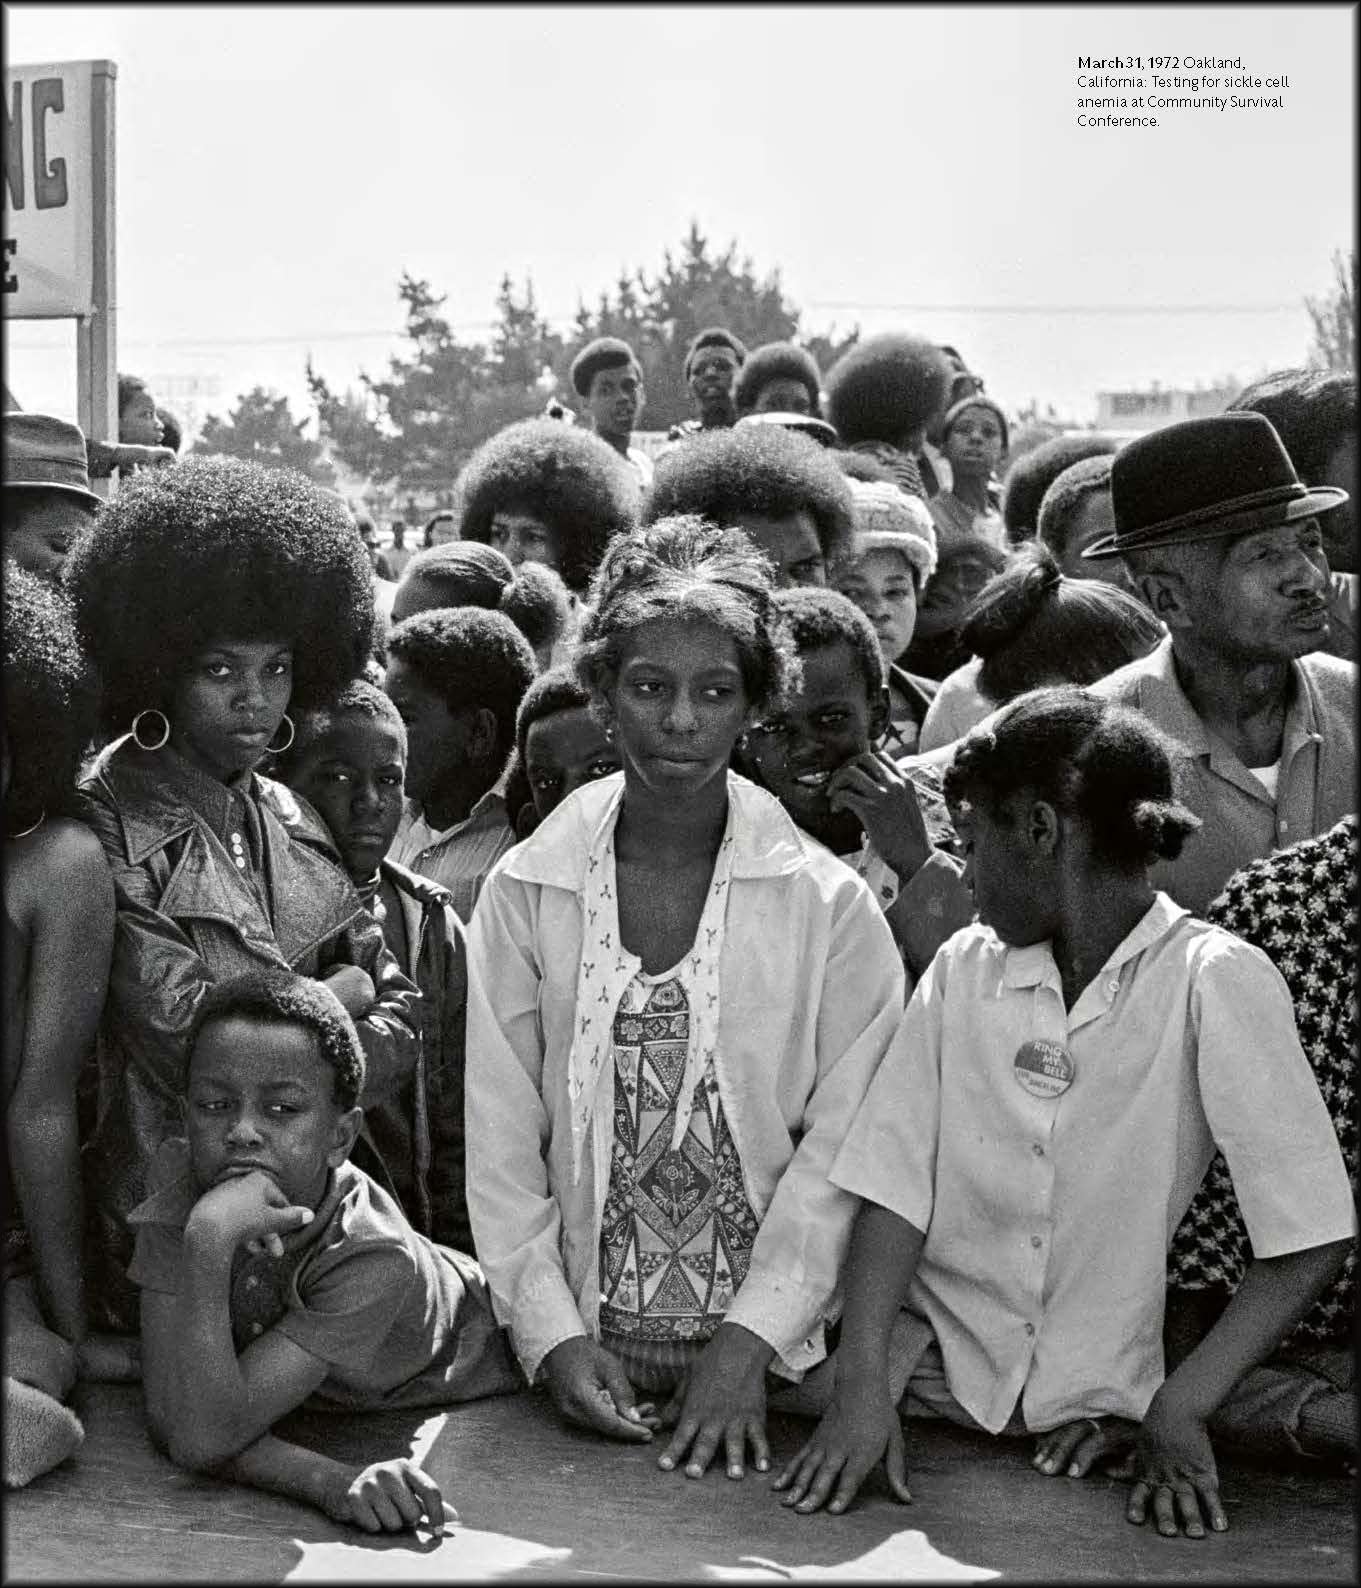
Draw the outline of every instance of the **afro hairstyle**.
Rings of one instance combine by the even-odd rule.
[[[775,601],[788,625],[799,658],[812,651],[841,641],[849,645],[872,706],[877,702],[888,681],[887,670],[873,625],[861,610],[847,597],[831,589],[815,587],[796,587],[777,591]]]
[[[688,382],[693,362],[698,352],[705,347],[727,347],[735,355],[739,368],[744,364],[749,354],[741,340],[724,327],[710,327],[699,332],[691,341],[686,352],[683,367],[683,378]]]
[[[72,603],[61,587],[10,564],[4,570],[3,612],[4,650],[3,697],[5,751],[11,779],[4,797],[4,830],[19,833],[44,816],[76,814],[76,780],[82,757],[97,727],[99,700],[98,676],[79,640]]]
[[[980,690],[991,702],[1002,703],[1057,677],[1075,684],[1090,684],[1147,653],[1162,639],[1162,625],[1140,600],[1115,585],[1095,579],[1074,579],[1063,575],[1049,547],[1037,542],[1021,549],[1006,569],[996,575],[971,603],[959,627],[962,645],[982,661],[977,682]]]
[[[466,606],[503,611],[536,649],[556,643],[567,629],[571,612],[569,595],[561,576],[545,565],[527,561],[515,569],[499,551],[477,542],[456,541],[424,549],[412,557],[402,575],[394,602],[394,622],[424,611]]]
[[[145,380],[137,376],[120,373],[117,378],[118,410],[120,416],[131,401],[136,397],[143,394],[150,395],[150,388]]]
[[[588,397],[595,374],[602,370],[632,366],[641,380],[642,369],[635,353],[628,343],[619,338],[606,336],[597,338],[586,345],[574,358],[570,367],[570,379],[577,396]]]
[[[1073,520],[1082,503],[1095,493],[1111,490],[1112,454],[1099,454],[1073,463],[1054,479],[1041,498],[1036,521],[1036,538],[1061,561],[1067,554]]]
[[[845,352],[824,379],[827,415],[848,448],[870,440],[901,447],[905,438],[925,427],[945,407],[954,373],[946,355],[927,339],[894,332],[868,338]]]
[[[369,558],[346,509],[298,473],[224,457],[190,458],[161,469],[139,472],[101,510],[91,528],[77,539],[63,573],[75,599],[78,625],[105,682],[104,723],[119,732],[144,708],[169,709],[177,681],[204,647],[221,640],[277,639],[293,646],[292,706],[304,709],[334,692],[362,669],[376,634],[373,587]]]
[[[751,514],[780,518],[803,511],[811,513],[824,560],[832,564],[854,548],[855,509],[848,483],[833,454],[815,442],[775,426],[748,425],[699,434],[660,457],[643,506],[643,523],[651,525],[675,516],[696,515],[724,528],[732,525],[738,514]]]
[[[820,401],[821,374],[812,355],[794,343],[768,343],[753,351],[740,369],[733,388],[734,403],[739,416],[754,411],[762,390],[773,381],[784,378],[802,383],[809,394],[810,413],[821,418]]]
[[[626,640],[634,630],[652,621],[677,618],[707,623],[727,633],[736,647],[749,708],[761,715],[776,707],[797,675],[797,662],[784,618],[774,601],[770,562],[739,529],[722,528],[694,514],[668,517],[612,544],[596,576],[574,657],[577,674],[598,706],[617,679]],[[701,437],[679,451],[702,444]]]
[[[473,454],[457,483],[461,502],[460,537],[465,541],[488,543],[493,516],[499,511],[518,511],[535,516],[553,532],[557,543],[560,576],[570,591],[583,595],[610,539],[637,527],[637,484],[633,470],[608,444],[589,431],[541,417],[512,424],[495,435]]]
[[[431,609],[408,617],[394,627],[388,639],[388,658],[401,660],[451,711],[485,709],[492,711],[496,723],[498,755],[504,760],[514,740],[516,715],[520,702],[537,673],[535,656],[523,634],[506,614],[473,607]]]
[[[1075,463],[1091,457],[1114,454],[1118,448],[1118,442],[1109,435],[1091,432],[1052,437],[1013,459],[1005,474],[1002,513],[1009,539],[1014,543],[1033,537],[1037,529],[1040,504],[1048,488],[1058,476]]]
[[[1158,859],[1176,859],[1187,836],[1202,825],[1174,796],[1172,763],[1176,748],[1141,711],[1102,699],[1077,685],[1038,688],[1018,697],[1008,708],[965,736],[943,777],[944,794],[952,808],[976,800],[996,819],[1004,819],[1007,797],[1022,790],[1083,822],[1091,834],[1093,856],[1123,872],[1137,874]]]
[[[294,718],[294,737],[287,751],[274,757],[270,775],[290,785],[305,754],[321,740],[325,738],[347,717],[365,716],[390,728],[406,743],[406,727],[395,705],[382,689],[368,678],[360,674],[329,700],[299,712]]]
[[[191,1056],[204,1028],[213,1022],[237,1018],[259,1020],[303,1028],[314,1037],[319,1059],[334,1071],[334,1101],[346,1112],[359,1105],[365,1077],[365,1056],[353,1021],[334,993],[321,981],[285,971],[270,968],[229,977],[210,985],[192,1019],[185,1051]]]
[[[1331,453],[1357,428],[1357,382],[1354,372],[1296,368],[1274,372],[1249,385],[1228,406],[1227,412],[1250,411],[1264,415],[1275,428],[1301,480],[1310,485],[1323,483]]]
[[[941,428],[942,443],[947,439],[954,425],[964,413],[973,408],[982,408],[989,412],[997,419],[1001,432],[1004,454],[1009,445],[1009,428],[1007,419],[1001,407],[991,398],[981,394],[975,393],[959,399],[948,409],[942,421]]]
[[[589,707],[592,698],[572,667],[564,664],[552,668],[539,675],[532,683],[522,699],[517,713],[515,734],[518,762],[522,767],[526,761],[526,748],[529,729],[536,722],[560,712]]]

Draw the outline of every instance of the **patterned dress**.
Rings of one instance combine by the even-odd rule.
[[[670,1150],[689,1039],[690,1012],[683,986],[673,974],[651,978],[640,971],[627,986],[614,1017],[614,1131],[610,1173],[600,1240],[601,1339],[622,1361],[634,1385],[648,1393],[670,1390],[713,1335],[746,1275],[759,1224],[745,1193],[739,1158],[724,1114],[712,1060],[706,1062],[695,1089],[688,1128],[678,1151]]]
[[[1358,1131],[1355,1110],[1356,1054],[1356,857],[1357,817],[1353,814],[1324,833],[1240,869],[1207,911],[1207,918],[1262,949],[1281,972],[1292,994],[1300,1039],[1333,1122],[1354,1191],[1358,1175]],[[1167,1280],[1173,1290],[1235,1292],[1251,1259],[1251,1247],[1225,1160],[1217,1154],[1172,1243]],[[1294,1348],[1336,1343],[1349,1335],[1355,1316],[1357,1261],[1354,1242],[1342,1270],[1283,1343]]]

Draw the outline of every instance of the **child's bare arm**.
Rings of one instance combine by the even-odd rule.
[[[215,1186],[196,1202],[186,1225],[177,1296],[142,1292],[143,1371],[148,1418],[176,1463],[199,1471],[216,1468],[260,1437],[323,1382],[328,1366],[275,1329],[255,1340],[237,1358],[230,1325],[230,1278],[233,1252],[248,1239],[298,1228],[311,1219],[311,1210],[292,1207],[267,1175],[259,1171]]]
[[[86,1331],[81,1254],[83,1207],[80,1177],[76,1094],[79,1072],[93,1042],[106,995],[113,944],[115,912],[113,883],[102,849],[93,835],[74,822],[55,822],[38,857],[45,885],[32,888],[28,1001],[19,1070],[7,1113],[11,1173],[35,1258],[38,1285],[46,1317],[57,1332],[78,1345]]]
[[[856,1219],[847,1260],[842,1334],[837,1356],[837,1384],[834,1399],[812,1436],[772,1482],[775,1490],[788,1490],[783,1502],[803,1515],[819,1509],[831,1497],[830,1511],[838,1514],[851,1502],[868,1473],[885,1457],[890,1488],[898,1500],[910,1501],[906,1478],[905,1451],[897,1411],[889,1396],[888,1347],[891,1329],[915,1273],[925,1238],[923,1231],[882,1206],[865,1201]]]
[[[406,1530],[425,1525],[438,1537],[447,1524],[457,1520],[457,1513],[444,1501],[437,1482],[419,1464],[405,1457],[357,1468],[267,1434],[221,1466],[216,1474],[313,1505],[337,1521],[373,1532]]]
[[[1149,1406],[1141,1430],[1134,1483],[1126,1515],[1131,1522],[1143,1523],[1151,1505],[1158,1532],[1174,1537],[1182,1527],[1189,1536],[1203,1536],[1202,1505],[1212,1528],[1222,1532],[1229,1525],[1217,1492],[1217,1473],[1205,1424],[1245,1372],[1262,1361],[1306,1311],[1342,1266],[1350,1242],[1342,1240],[1268,1259],[1254,1259],[1238,1289],[1211,1330],[1162,1384]]]

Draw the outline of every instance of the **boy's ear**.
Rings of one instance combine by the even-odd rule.
[[[339,1114],[332,1136],[332,1144],[327,1154],[327,1165],[333,1169],[338,1168],[350,1156],[363,1124],[363,1109],[357,1106]]]
[[[497,721],[494,713],[487,707],[473,708],[470,720],[470,751],[479,760],[493,760],[497,752]]]
[[[869,728],[871,743],[876,743],[883,737],[889,726],[891,718],[891,700],[889,688],[885,685],[878,693],[877,697],[872,701],[869,719]]]
[[[1051,803],[1043,800],[1036,800],[1031,803],[1026,821],[1026,833],[1030,844],[1036,855],[1051,858],[1056,850],[1060,829],[1059,815]]]

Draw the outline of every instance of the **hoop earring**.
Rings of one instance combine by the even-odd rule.
[[[39,829],[43,824],[46,818],[46,813],[44,809],[37,820],[30,826],[16,833],[5,833],[6,841],[15,840],[27,836]]]
[[[608,743],[613,744],[615,730],[612,723],[604,725],[603,732],[605,738]]]
[[[165,713],[155,708],[149,708],[138,713],[133,722],[131,732],[136,744],[145,751],[154,752],[163,748],[168,742],[171,732],[171,726]],[[160,717],[165,729],[155,744],[149,744],[141,740],[139,732],[139,723],[148,716]]]
[[[272,741],[267,744],[266,748],[273,755],[281,755],[287,752],[294,742],[296,735],[295,727],[291,718],[285,713],[282,719],[283,724],[287,725],[289,733],[287,741],[282,745],[275,745]]]

